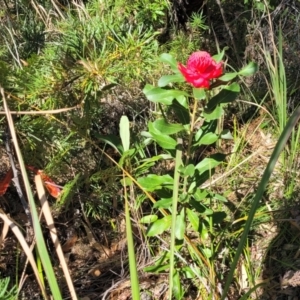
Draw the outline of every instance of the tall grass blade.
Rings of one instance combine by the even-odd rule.
[[[35,235],[37,247],[39,252],[46,275],[48,279],[49,284],[54,300],[61,300],[62,298],[61,294],[54,272],[48,252],[46,246],[45,242],[41,228],[33,195],[30,184],[27,174],[24,161],[19,147],[17,138],[12,117],[9,110],[5,97],[4,91],[2,87],[0,87],[0,92],[2,96],[4,108],[6,113],[6,116],[16,153],[20,167],[22,176],[24,183],[27,196],[28,200],[33,223],[33,227]]]
[[[126,232],[128,251],[129,259],[130,277],[131,281],[132,297],[133,300],[139,300],[140,298],[140,292],[138,276],[136,261],[134,245],[132,227],[131,221],[127,194],[126,187],[125,176],[124,179],[123,177],[124,184],[125,210],[126,228]]]
[[[288,121],[276,145],[268,163],[258,187],[257,192],[255,195],[251,208],[248,214],[248,218],[245,224],[244,230],[242,235],[235,255],[226,281],[221,300],[225,299],[234,275],[238,261],[243,250],[250,228],[256,211],[259,203],[267,186],[268,182],[275,167],[276,163],[279,158],[281,153],[284,149],[293,130],[300,118],[300,105],[294,112]]]
[[[45,191],[42,180],[41,175],[36,175],[35,178],[35,182],[39,199],[41,203],[41,208],[47,224],[49,228],[51,237],[57,253],[62,269],[69,289],[71,297],[73,300],[77,300],[77,298],[75,290],[69,271],[63,252],[61,245],[58,239],[58,235],[57,232],[51,212],[50,207],[45,195]]]
[[[3,220],[4,224],[7,224],[13,232],[17,238],[26,255],[26,256],[30,263],[32,267],[34,273],[43,295],[45,299],[49,299],[46,293],[45,288],[41,280],[40,279],[38,270],[33,254],[24,237],[20,230],[12,220],[0,209],[0,218]]]

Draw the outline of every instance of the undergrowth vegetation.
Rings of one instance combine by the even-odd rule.
[[[0,215],[2,232],[0,238],[0,299],[285,299],[299,295],[299,212],[298,208],[300,152],[299,105],[299,65],[298,24],[300,6],[297,1],[213,1],[139,0],[128,3],[122,0],[56,1],[14,1],[0,0],[0,135]]]

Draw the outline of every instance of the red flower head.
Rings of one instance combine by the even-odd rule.
[[[210,54],[204,51],[193,52],[189,58],[187,62],[187,66],[186,67],[180,63],[178,63],[178,68],[185,78],[186,81],[192,85],[197,88],[209,88],[210,84],[210,80],[220,77],[222,74],[222,62],[218,63],[212,58]]]

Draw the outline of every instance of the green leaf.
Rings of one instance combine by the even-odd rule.
[[[228,81],[229,81],[235,78],[238,74],[239,73],[235,72],[233,73],[227,73],[222,76],[218,78],[218,80],[227,82]]]
[[[185,79],[181,73],[177,73],[179,74],[167,75],[165,75],[160,78],[158,82],[158,86],[160,87],[164,87],[168,85],[170,83],[184,82],[185,80]]]
[[[189,165],[185,167],[183,172],[183,176],[187,176],[192,177],[194,174],[195,170],[195,166],[193,164],[189,164]]]
[[[226,46],[222,51],[222,52],[219,53],[211,57],[217,62],[220,62],[223,58],[225,54],[225,52],[229,47]]]
[[[193,194],[195,195],[193,195],[196,201],[201,201],[207,197],[208,196],[208,192],[205,190],[199,189]]]
[[[189,195],[187,193],[183,192],[179,195],[178,201],[181,203],[184,203],[188,201],[189,197]]]
[[[181,271],[187,279],[191,279],[195,278],[195,273],[190,267],[186,266],[184,267],[183,268],[182,266]]]
[[[121,118],[120,123],[120,135],[124,151],[125,153],[130,147],[130,127],[129,120],[127,116],[123,115]]]
[[[145,174],[155,163],[156,162],[160,160],[170,159],[173,157],[171,156],[164,157],[164,155],[156,155],[158,156],[153,156],[139,161],[139,167],[138,165],[135,169],[135,173],[141,174],[141,173]]]
[[[224,104],[232,102],[236,99],[240,91],[240,88],[238,84],[235,82],[228,86],[225,86],[220,92],[209,101],[207,105],[206,110],[207,113],[213,111],[217,105],[222,104]]]
[[[218,105],[212,112],[208,111],[204,111],[203,114],[204,117],[206,121],[216,120],[220,118],[221,118],[224,113],[224,111],[221,105]]]
[[[171,198],[163,198],[159,200],[152,206],[155,208],[166,208],[164,209],[170,208],[172,204],[172,200],[174,199]]]
[[[214,214],[212,210],[208,208],[200,202],[193,200],[195,199],[190,199],[190,204],[192,208],[193,208],[199,213],[203,216],[203,215],[205,216]]]
[[[176,140],[167,135],[162,133],[154,127],[153,123],[149,122],[148,125],[149,131],[154,141],[161,147],[168,150],[175,149],[177,144]]]
[[[165,119],[161,118],[162,119],[157,119],[157,120],[153,122],[153,127],[160,131],[161,132],[168,135],[174,134],[179,132],[183,130],[184,130],[184,126],[180,124],[176,124],[168,123]]]
[[[184,97],[185,102],[183,104],[185,105],[183,105],[177,101],[179,100],[173,100],[171,107],[178,119],[183,125],[191,123],[190,122],[190,114],[187,103],[186,98]]]
[[[205,89],[201,88],[193,88],[193,95],[195,99],[200,100],[205,99],[206,97]]]
[[[213,194],[213,198],[218,200],[222,202],[228,202],[227,198],[219,194]]]
[[[168,265],[170,264],[163,264],[165,265],[158,264],[157,265],[145,267],[143,270],[145,271],[143,272],[157,273],[166,272],[166,270],[168,270],[170,266]]]
[[[191,182],[189,187],[188,190],[188,194],[194,194],[195,190],[197,187],[197,183],[198,182],[195,181]]]
[[[197,213],[192,210],[191,209],[187,208],[187,217],[193,229],[197,232],[199,231],[199,218]]]
[[[122,154],[123,152],[123,148],[121,142],[121,141],[117,136],[113,135],[101,135],[97,133],[95,133],[95,137],[104,142],[108,144],[114,148],[119,154]]]
[[[137,180],[139,184],[141,184],[143,188],[147,191],[153,191],[157,189],[162,189],[160,188],[166,187],[170,189],[173,189],[173,185],[174,181],[172,177],[169,175],[163,175],[161,176],[153,174],[151,174],[145,177],[139,177],[138,180]]]
[[[218,153],[214,154],[209,157],[205,158],[199,163],[195,166],[195,169],[199,170],[202,173],[206,171],[210,170],[214,168],[224,161],[226,157],[226,155],[221,153]]]
[[[205,249],[202,249],[202,251],[206,257],[207,259],[208,257],[208,259],[212,257],[212,253],[211,249],[207,248],[203,248]]]
[[[205,145],[210,145],[216,142],[218,139],[219,138],[217,134],[210,132],[207,133],[203,136],[202,136],[198,142],[194,144],[194,146]]]
[[[208,230],[204,222],[201,222],[199,228],[200,226],[200,235],[203,240],[206,240],[208,237]]]
[[[167,105],[171,105],[173,101],[173,99],[175,99],[182,96],[187,96],[187,94],[183,91],[171,89],[163,89],[159,87],[154,87],[151,85],[147,84],[143,90],[144,93],[148,100],[155,103],[159,103]]]
[[[212,216],[213,225],[214,224],[221,224],[226,217],[228,215],[225,212],[221,211],[219,212],[214,212]]]
[[[120,182],[124,187],[127,187],[132,185],[132,179],[128,177],[125,177],[121,179]]]
[[[145,224],[147,224],[155,222],[158,218],[158,216],[156,215],[147,215],[149,216],[145,216],[140,219],[140,223]]]
[[[160,55],[160,61],[165,63],[169,65],[174,72],[178,72],[178,63],[175,58],[171,55],[167,53],[164,53]]]
[[[255,63],[253,62],[251,62],[241,70],[238,73],[239,75],[244,76],[251,76],[256,73],[258,69],[258,65]]]
[[[203,133],[203,129],[200,127],[195,135],[195,140],[198,141],[202,135]]]
[[[130,149],[122,153],[122,155],[118,163],[119,165],[123,167],[124,166],[127,164],[131,156],[132,157],[135,153],[136,149],[132,148],[134,149]]]
[[[174,295],[176,300],[180,300],[183,299],[183,295],[184,295],[183,289],[181,283],[181,278],[180,278],[178,270],[175,270],[175,272],[173,278],[173,289]]]
[[[173,104],[175,100],[176,101],[182,106],[183,106],[183,107],[188,109],[189,108],[189,104],[187,100],[187,97],[183,95],[179,96],[173,101]]]
[[[185,215],[185,208],[182,208],[180,214],[176,216],[176,225],[174,229],[175,231],[175,237],[179,240],[183,240],[186,226]]]
[[[226,129],[222,131],[220,136],[221,136],[222,139],[232,140],[233,138],[233,137],[229,129]]]
[[[147,236],[153,236],[161,234],[165,231],[169,229],[170,229],[171,225],[172,217],[173,216],[169,215],[164,217],[163,218],[158,220],[151,224],[147,231]]]

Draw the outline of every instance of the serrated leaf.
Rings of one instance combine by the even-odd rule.
[[[253,62],[251,62],[241,70],[238,73],[239,75],[244,76],[251,76],[256,73],[258,69],[258,65],[255,63]]]
[[[120,123],[120,135],[124,151],[125,153],[130,147],[130,126],[129,121],[127,116],[123,115],[121,118]]]
[[[193,229],[197,232],[198,232],[199,228],[199,218],[197,213],[188,208],[187,209],[187,217]]]
[[[183,240],[186,226],[185,213],[185,208],[182,208],[180,214],[176,216],[175,236],[178,240]]]
[[[173,216],[169,215],[164,217],[163,218],[158,220],[151,224],[147,231],[147,236],[153,236],[161,234],[165,231],[171,228],[172,217]]]
[[[140,223],[145,224],[149,224],[155,222],[158,218],[158,216],[156,215],[147,215],[149,216],[145,216],[140,219]]]
[[[165,75],[160,78],[158,82],[158,86],[160,87],[164,87],[168,85],[170,83],[184,82],[185,80],[185,79],[181,73],[176,73],[178,74],[169,75]]]

